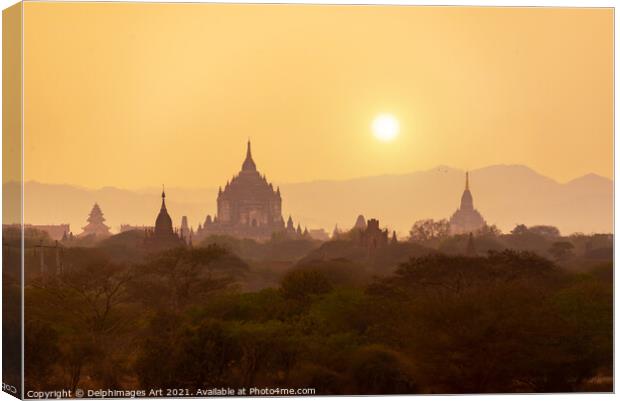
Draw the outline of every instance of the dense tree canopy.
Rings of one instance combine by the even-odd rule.
[[[502,239],[493,231],[475,236],[476,247],[496,247],[473,258],[461,255],[462,237],[447,237],[444,247],[453,252],[430,251],[413,243],[392,244],[370,264],[365,262],[357,246],[340,240],[310,251],[307,256],[281,270],[276,283],[251,291],[246,283],[259,279],[256,261],[245,262],[232,251],[240,244],[218,245],[216,241],[197,248],[181,248],[143,257],[137,262],[117,258],[118,244],[107,242],[104,247],[66,249],[66,268],[59,276],[33,276],[26,286],[26,387],[31,389],[82,388],[200,388],[220,386],[314,387],[318,394],[470,393],[483,392],[548,392],[610,389],[609,385],[591,379],[609,377],[612,367],[612,263],[602,263],[574,273],[535,252],[503,249],[495,244],[534,234],[527,232],[509,234]],[[329,257],[341,250],[352,257]],[[414,248],[418,253],[412,258],[403,257]],[[544,243],[550,246],[559,242],[556,238]]]

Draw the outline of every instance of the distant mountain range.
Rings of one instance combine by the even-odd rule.
[[[368,218],[378,218],[381,224],[404,236],[415,221],[424,218],[448,218],[457,209],[464,186],[464,170],[441,166],[430,170],[400,175],[386,175],[335,181],[318,181],[280,185],[283,201],[284,218],[291,214],[295,222],[310,228],[323,228],[330,233],[336,224],[343,229],[350,229],[359,213]],[[559,183],[522,165],[494,165],[470,171],[470,184],[475,206],[489,223],[508,231],[518,224],[547,224],[557,226],[563,234],[613,231],[613,181],[594,174],[589,174],[565,183]],[[95,190],[74,186],[26,182],[25,187],[25,219],[27,223],[38,224],[70,223],[73,233],[79,233],[94,202],[98,202],[113,231],[119,231],[120,224],[153,225],[160,206],[160,188],[129,190],[107,187]],[[194,227],[205,220],[207,214],[215,215],[217,188],[171,188],[166,188],[168,209],[176,225],[180,224],[182,214],[186,216]],[[3,186],[5,196],[19,190],[18,183],[8,183]]]

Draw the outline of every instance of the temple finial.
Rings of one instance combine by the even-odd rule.
[[[244,162],[242,166],[242,171],[256,171],[256,166],[253,160],[252,161],[251,147],[251,143],[249,139],[248,138],[246,157]]]
[[[165,188],[163,184],[162,185],[162,192],[161,197],[162,195],[162,201],[161,210],[166,210],[165,199],[166,195],[165,194]]]
[[[465,190],[469,190],[469,173],[470,172],[466,171],[466,177]]]

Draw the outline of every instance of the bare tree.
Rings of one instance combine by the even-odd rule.
[[[449,236],[449,223],[446,219],[438,220],[438,221],[431,219],[422,219],[424,220],[419,220],[414,223],[410,231],[410,240],[420,242],[424,242],[432,240],[445,238]]]

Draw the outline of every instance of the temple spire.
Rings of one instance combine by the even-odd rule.
[[[470,172],[466,171],[466,177],[465,190],[469,190],[469,173]]]
[[[165,188],[163,184],[162,185],[162,193],[161,195],[162,199],[162,203],[161,210],[166,210],[165,199],[166,195],[165,194]]]
[[[460,209],[465,210],[471,211],[474,210],[473,205],[473,198],[470,191],[469,186],[469,173],[467,170],[466,174],[465,189],[463,192],[461,199],[461,204]]]
[[[291,215],[290,214],[286,225],[287,230],[291,230],[294,231],[295,229],[293,220]]]
[[[242,166],[242,171],[256,171],[256,166],[252,158],[251,149],[251,144],[250,140],[248,140],[247,145],[246,157],[244,162]]]

